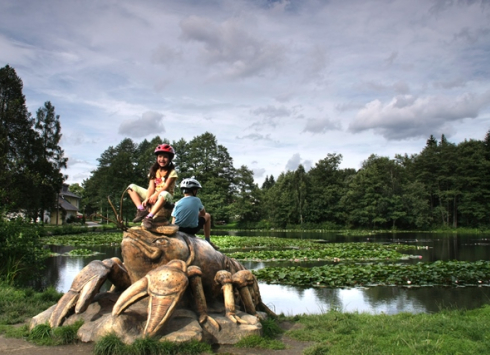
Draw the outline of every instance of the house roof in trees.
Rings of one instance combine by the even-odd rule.
[[[58,201],[61,208],[66,211],[78,211],[78,208],[72,205],[72,204],[60,197],[59,197]]]
[[[76,198],[81,199],[81,197],[68,190],[69,186],[68,184],[63,184],[62,188],[59,194],[61,195],[59,196],[68,196]]]

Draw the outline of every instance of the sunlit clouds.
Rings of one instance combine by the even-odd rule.
[[[34,112],[47,101],[51,101],[61,119],[63,137],[62,146],[69,159],[68,183],[81,182],[96,168],[101,152],[129,137],[137,142],[159,136],[170,141],[187,140],[207,132],[216,136],[218,143],[227,148],[237,168],[244,165],[253,170],[258,183],[271,174],[275,176],[303,165],[307,170],[330,153],[343,154],[341,168],[357,168],[372,154],[390,156],[420,152],[429,136],[445,134],[449,141],[457,143],[465,139],[483,139],[490,126],[490,7],[487,1],[389,0],[361,1],[278,0],[192,1],[186,0],[94,2],[25,1],[5,0],[0,3],[0,66],[11,65],[22,80],[29,111]]]

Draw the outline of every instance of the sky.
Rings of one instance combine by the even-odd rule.
[[[490,0],[352,0],[348,1],[294,0],[289,1],[243,0],[0,0],[0,66],[11,65],[22,80],[28,109],[33,114],[48,100],[54,105],[62,126],[62,146],[68,159],[67,183],[82,183],[97,167],[97,159],[108,148],[128,137],[137,143],[158,135],[171,141],[190,140],[206,132],[214,133],[218,143],[227,148],[236,168],[245,165],[254,172],[255,180],[260,186],[265,177],[296,169],[300,163],[308,170],[329,154],[342,154],[341,168],[359,169],[371,154],[393,158],[398,154],[420,153],[431,134],[439,139],[443,133],[453,144],[469,139],[483,140],[490,127]]]

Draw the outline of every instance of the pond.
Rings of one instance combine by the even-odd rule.
[[[480,307],[485,304],[490,304],[490,287],[385,287],[381,286],[358,288],[309,288],[259,283],[263,301],[277,313],[283,313],[288,316],[306,313],[310,314],[321,313],[333,308],[347,312],[359,311],[374,314],[380,313],[391,314],[403,312],[417,313],[428,312],[436,312],[443,308],[471,309]],[[213,235],[233,235],[242,237],[253,236],[268,236],[319,240],[325,243],[362,242],[409,244],[418,246],[416,251],[410,253],[419,255],[423,261],[452,260],[471,261],[490,260],[490,234],[468,235],[420,233],[377,234],[358,236],[333,233],[309,232],[244,232],[213,233]],[[45,274],[44,285],[52,285],[62,292],[67,292],[74,278],[81,269],[92,260],[102,260],[106,258],[121,255],[120,246],[89,247],[100,254],[89,257],[73,257],[57,256],[49,259]],[[257,269],[269,266],[279,266],[270,263],[252,262],[243,262],[248,269]],[[70,251],[74,247],[60,247],[52,246],[52,251],[62,254]]]

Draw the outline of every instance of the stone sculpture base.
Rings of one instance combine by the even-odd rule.
[[[176,309],[172,316],[158,333],[156,337],[163,341],[167,341],[179,343],[193,340],[206,342],[210,344],[234,344],[244,337],[262,334],[262,325],[256,317],[243,312],[237,311],[238,316],[250,324],[236,324],[226,318],[223,305],[214,306],[208,306],[208,314],[216,320],[221,328],[218,332],[207,321],[201,326],[198,321],[198,315],[190,309]],[[66,319],[63,325],[70,325],[81,319],[85,322],[78,332],[79,339],[83,342],[94,342],[106,335],[114,332],[125,344],[131,344],[137,339],[142,337],[147,318],[148,297],[132,305],[117,317],[112,317],[112,309],[119,296],[119,293],[106,292],[96,296],[91,304],[83,314],[73,314]],[[30,324],[30,330],[37,325],[47,323],[55,305],[32,318]],[[259,312],[262,319],[266,317],[265,313]]]

